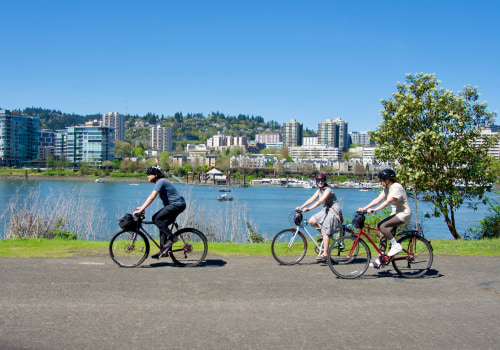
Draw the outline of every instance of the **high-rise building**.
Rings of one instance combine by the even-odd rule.
[[[333,147],[339,148],[340,150],[344,150],[348,148],[348,123],[344,121],[339,118],[333,119],[335,120],[328,119],[324,122],[318,124],[318,143]]]
[[[151,146],[153,149],[161,152],[166,151],[170,154],[172,154],[172,129],[167,127],[162,127],[159,125],[151,127]]]
[[[14,115],[8,110],[0,110],[0,164],[3,166],[21,166],[26,162],[36,159],[38,155],[39,141],[39,118],[18,115]]]
[[[266,144],[274,144],[281,143],[282,141],[282,135],[278,133],[266,133],[264,134],[256,134],[255,137],[255,141],[259,143]]]
[[[294,118],[289,122],[285,122],[282,128],[283,146],[287,147],[302,146],[303,130],[303,124],[297,122]]]
[[[375,145],[375,143],[371,141],[370,140],[370,131],[363,131],[359,132],[349,132],[349,139],[350,137],[349,145],[350,147],[350,144],[360,144],[363,146],[368,146],[370,147]]]
[[[61,131],[56,134],[56,156],[71,162],[76,163],[85,162],[92,166],[101,166],[103,161],[113,161],[115,156],[115,129],[111,127],[97,126],[75,126],[73,127],[67,127],[66,130]]]
[[[124,141],[125,139],[125,116],[120,114],[116,112],[110,112],[110,113],[102,115],[101,126],[111,127],[115,129],[115,140]]]
[[[56,133],[49,130],[41,130],[39,133],[39,143],[38,160],[47,160],[52,157],[54,159],[55,155]]]

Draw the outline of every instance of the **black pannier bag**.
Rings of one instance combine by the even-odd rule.
[[[356,211],[356,212],[352,221],[352,223],[356,229],[361,229],[364,227],[365,217],[364,213],[361,211]]]
[[[127,230],[135,231],[137,228],[137,222],[134,218],[132,214],[126,214],[125,216],[120,219],[119,220],[119,225],[122,229]]]

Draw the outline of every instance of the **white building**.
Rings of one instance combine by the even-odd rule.
[[[151,145],[152,149],[156,150],[161,152],[166,151],[170,154],[172,154],[172,128],[162,127],[158,125],[151,127]]]
[[[288,152],[290,157],[294,158],[301,157],[299,158],[316,159],[324,159],[324,158],[337,160],[342,158],[342,151],[338,148],[334,147],[330,147],[326,145],[314,145],[310,146],[294,147],[289,147]]]
[[[124,141],[125,139],[125,116],[116,112],[110,112],[110,113],[102,115],[101,122],[101,126],[109,127],[114,128],[115,136],[115,140]]]

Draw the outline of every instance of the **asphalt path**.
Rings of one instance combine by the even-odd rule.
[[[141,268],[121,269],[106,256],[78,256],[66,258],[0,258],[0,349],[302,349],[379,349],[383,348],[428,349],[498,349],[500,341],[500,257],[478,257],[436,256],[430,274],[418,279],[401,279],[390,266],[381,270],[370,270],[360,279],[346,280],[337,278],[325,263],[316,263],[311,256],[297,266],[279,266],[272,257],[213,256],[209,254],[203,265],[193,268],[177,268],[168,258],[159,261],[148,259]]]

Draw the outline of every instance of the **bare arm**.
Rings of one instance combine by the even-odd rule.
[[[303,209],[303,208],[312,203],[319,197],[319,191],[315,191],[317,192],[311,197],[302,205],[296,208],[298,210],[303,210],[304,212],[309,210],[311,209]]]
[[[137,207],[133,214],[134,215],[135,215],[145,210],[154,200],[158,194],[158,191],[153,190],[144,203],[139,207]]]
[[[373,213],[373,212],[381,210],[385,208],[392,203],[395,199],[394,197],[390,197],[383,201],[383,198],[378,197],[375,199],[369,204],[363,208],[361,208],[361,210],[365,210],[369,213]],[[381,202],[383,203],[376,208],[371,209],[367,209],[370,208],[375,205],[381,203]]]

